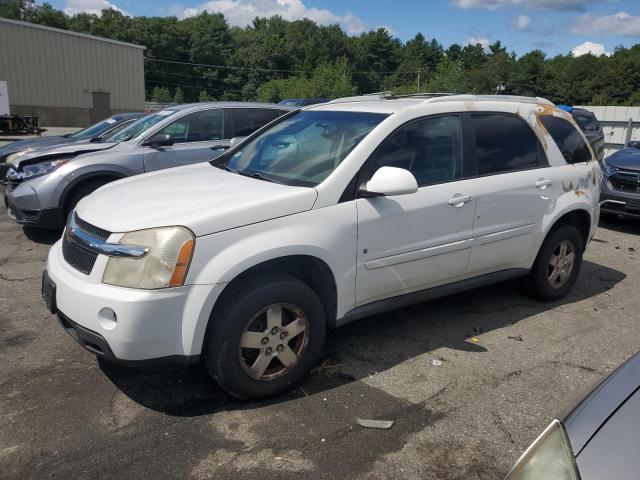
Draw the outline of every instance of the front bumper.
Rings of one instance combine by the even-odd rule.
[[[63,209],[58,207],[52,208],[42,208],[36,191],[28,185],[24,184],[20,184],[13,187],[9,186],[5,187],[4,200],[8,215],[19,224],[29,226],[52,229],[58,229],[64,227],[64,216]]]
[[[211,285],[196,285],[156,290],[142,290],[118,287],[101,283],[95,270],[102,270],[107,258],[99,259],[91,275],[83,274],[64,262],[60,240],[51,248],[47,264],[47,274],[55,288],[53,304],[63,326],[84,348],[105,359],[130,366],[155,366],[161,364],[184,365],[198,361],[209,313],[210,299],[220,292]]]
[[[601,191],[600,200],[601,212],[636,217],[640,217],[640,192],[624,191],[615,189],[608,178],[604,177],[601,184]]]

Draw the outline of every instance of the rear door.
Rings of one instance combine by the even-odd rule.
[[[144,147],[144,153],[145,171],[152,171],[206,161],[213,159],[230,146],[230,136],[226,133],[225,122],[225,116],[229,112],[220,108],[212,108],[187,114],[175,120],[160,130],[155,134],[170,134],[175,142],[172,146],[158,148]]]
[[[542,233],[544,215],[553,214],[558,192],[557,169],[548,165],[545,153],[538,139],[527,123],[518,116],[504,113],[479,113],[471,115],[471,128],[475,141],[474,169],[477,194],[476,214],[473,227],[474,241],[469,264],[469,273],[475,275],[510,268],[520,268],[526,264]]]

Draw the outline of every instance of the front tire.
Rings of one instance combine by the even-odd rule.
[[[562,225],[551,232],[545,240],[539,252],[529,276],[529,282],[532,294],[537,298],[544,301],[556,301],[566,296],[576,281],[582,264],[584,245],[582,237],[577,229],[571,225]]]
[[[220,306],[213,312],[203,348],[203,362],[209,373],[221,388],[231,395],[244,400],[253,400],[272,396],[286,391],[305,378],[319,357],[324,341],[326,326],[324,310],[320,299],[308,285],[292,276],[284,274],[263,274],[238,284],[227,293]]]

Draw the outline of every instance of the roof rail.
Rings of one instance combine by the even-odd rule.
[[[408,98],[427,99],[435,97],[439,97],[453,95],[457,95],[450,93],[433,93],[429,92],[405,94],[394,94],[389,91],[381,91],[383,92],[378,92],[359,95],[357,96],[345,97],[332,100],[327,103],[334,103],[366,102],[374,100],[390,100]]]
[[[444,97],[438,97],[426,100],[430,103],[434,103],[446,101],[491,101],[512,102],[525,103],[538,104],[555,105],[547,99],[540,97],[533,97],[509,95],[480,95],[462,94],[460,95],[452,95]]]
[[[424,92],[405,94],[395,94],[391,92],[383,92],[379,94],[379,98],[390,100],[390,99],[413,98],[429,98],[449,96],[456,95],[455,93],[437,92]]]

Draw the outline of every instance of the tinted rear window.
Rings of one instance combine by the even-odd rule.
[[[590,131],[598,131],[598,123],[596,118],[593,114],[589,113],[579,113],[573,112],[572,114],[574,118],[578,124],[583,130]]]
[[[479,175],[488,175],[533,168],[539,166],[538,153],[538,142],[531,129],[520,119],[514,116],[502,114],[473,114],[472,123],[475,134]]]
[[[566,162],[571,164],[585,162],[592,160],[592,154],[587,144],[577,129],[567,120],[550,115],[540,116],[540,120],[557,145],[563,156]]]

